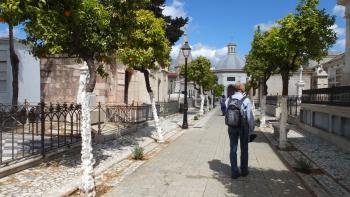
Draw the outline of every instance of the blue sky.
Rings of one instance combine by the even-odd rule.
[[[201,55],[205,55],[212,59],[215,64],[222,55],[226,54],[226,49],[224,48],[228,42],[233,41],[238,45],[237,49],[238,53],[242,56],[246,55],[249,51],[255,27],[260,24],[263,29],[267,29],[272,26],[276,20],[280,19],[289,13],[294,11],[296,6],[296,0],[253,0],[247,1],[225,0],[206,1],[200,0],[167,0],[167,6],[164,11],[169,15],[178,16],[188,16],[191,20],[186,30],[189,36],[190,43],[193,48],[194,56]],[[337,16],[334,28],[339,37],[338,42],[331,50],[344,51],[345,41],[344,37],[345,31],[345,21],[342,16],[344,12],[344,7],[336,5],[336,0],[320,0],[320,8],[326,9],[327,13]],[[172,56],[176,56],[181,40],[174,48]]]
[[[267,29],[273,25],[275,21],[295,10],[297,0],[252,0],[248,1],[226,0],[205,1],[201,0],[167,0],[167,4],[163,13],[173,16],[184,16],[190,18],[190,22],[186,28],[186,31],[189,36],[191,46],[193,47],[193,56],[204,55],[211,59],[214,63],[218,62],[221,57],[226,54],[226,46],[228,42],[234,42],[238,45],[237,49],[238,53],[242,56],[246,55],[250,49],[250,45],[255,27],[260,24],[263,29]],[[344,13],[344,7],[336,5],[336,0],[320,0],[320,8],[325,8],[328,13],[337,16],[337,20],[334,28],[339,37],[338,41],[331,50],[344,51],[345,41],[345,21],[342,16]],[[22,26],[15,28],[15,36],[21,38],[25,37]],[[4,24],[0,24],[0,37],[7,35],[8,27]],[[173,48],[172,57],[176,57],[181,43],[180,40]]]

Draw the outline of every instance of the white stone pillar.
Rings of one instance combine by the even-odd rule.
[[[303,76],[303,68],[304,67],[300,66],[300,73],[299,80],[296,84],[297,90],[297,95],[299,99],[302,97],[302,91],[305,85],[305,84],[302,78]]]
[[[345,11],[346,29],[346,37],[345,54],[345,66],[343,70],[344,74],[343,75],[341,84],[344,85],[350,85],[350,0],[338,0],[337,4],[338,3],[340,5],[345,6]]]

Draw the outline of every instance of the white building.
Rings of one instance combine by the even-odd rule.
[[[35,58],[29,52],[31,47],[21,44],[16,39],[14,44],[15,48],[15,51],[20,61],[19,66],[18,85],[19,89],[18,104],[24,103],[25,99],[31,103],[36,103],[40,102],[40,60]],[[0,38],[0,104],[11,104],[12,98],[12,69],[10,59],[9,47],[9,43],[8,38]]]
[[[243,60],[236,52],[236,44],[233,43],[229,43],[227,47],[228,48],[228,52],[226,56],[221,60],[220,61],[216,67],[215,65],[214,72],[218,79],[218,83],[224,85],[225,89],[224,94],[226,97],[232,95],[234,91],[233,85],[237,82],[246,83],[247,79],[247,74],[246,74],[243,69],[245,64],[244,58]]]

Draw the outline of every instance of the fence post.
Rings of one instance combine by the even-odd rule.
[[[45,104],[43,100],[40,104],[41,108],[41,153],[44,158],[45,154],[45,140],[44,142],[45,138],[44,139],[45,130]]]
[[[98,135],[101,135],[101,113],[100,115],[101,109],[101,102],[99,102],[98,107]]]

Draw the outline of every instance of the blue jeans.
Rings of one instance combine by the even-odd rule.
[[[237,154],[238,138],[240,139],[241,157],[241,163],[240,167],[242,173],[247,173],[248,171],[248,137],[249,139],[248,131],[245,130],[247,129],[229,127],[228,130],[229,137],[230,141],[230,153],[231,171],[232,175],[239,175],[239,173],[237,165]]]

